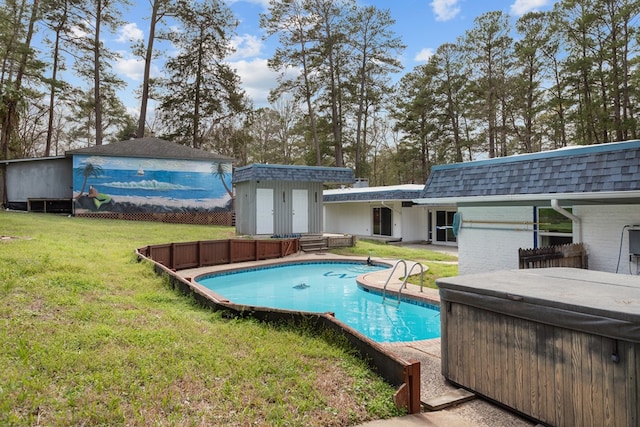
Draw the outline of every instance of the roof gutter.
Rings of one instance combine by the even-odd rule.
[[[574,201],[581,201],[587,203],[591,201],[601,201],[609,199],[617,199],[619,200],[640,198],[640,190],[633,190],[631,191],[575,193],[551,193],[529,194],[517,194],[501,195],[479,196],[449,197],[425,198],[419,198],[411,200],[417,204],[438,205],[450,204],[455,205],[474,203],[486,203],[541,202],[548,201],[552,199],[566,199]],[[635,203],[631,199],[629,203]]]
[[[572,220],[575,225],[576,223],[576,229],[577,243],[582,242],[581,219],[575,215],[563,208],[559,204],[558,199],[551,199],[550,201],[552,209],[557,212],[566,217]]]

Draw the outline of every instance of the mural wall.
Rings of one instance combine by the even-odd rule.
[[[211,212],[232,211],[232,163],[198,160],[182,160],[73,155],[73,193],[76,213],[103,212],[134,213]]]

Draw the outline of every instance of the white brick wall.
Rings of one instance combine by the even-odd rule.
[[[506,269],[518,269],[518,248],[529,248],[534,247],[532,225],[522,224],[533,221],[533,207],[459,207],[458,211],[462,216],[462,226],[458,234],[459,274],[468,274]]]
[[[387,207],[392,209],[392,237],[399,238],[406,242],[417,241],[423,241],[428,239],[428,208],[423,206],[403,207],[401,202],[374,203],[366,202],[360,203],[355,202],[351,203],[325,203],[324,208],[324,231],[328,233],[349,233],[364,236],[371,236],[373,232],[372,225],[372,207]]]
[[[349,233],[357,235],[371,235],[372,228],[371,210],[367,204],[357,203],[343,203],[339,204],[324,204],[324,231],[328,233]]]
[[[459,273],[465,274],[518,268],[518,248],[534,248],[534,235],[531,224],[513,224],[513,222],[533,222],[533,207],[458,207],[463,219],[463,225],[458,235]],[[629,264],[629,254],[628,231],[623,228],[627,225],[640,225],[640,205],[577,205],[572,207],[572,212],[581,219],[580,227],[588,255],[589,269],[608,272],[618,272],[624,274],[638,274],[638,268],[635,261]],[[578,242],[577,227],[574,226],[574,242]]]
[[[414,206],[410,207],[406,207],[402,208],[402,229],[401,237],[404,242],[409,242],[424,241],[428,240],[428,211],[427,207],[421,206]]]
[[[582,221],[582,236],[588,252],[589,269],[610,272],[615,272],[617,268],[619,273],[629,274],[629,267],[634,275],[637,271],[635,262],[630,265],[629,260],[628,230],[622,228],[626,225],[640,225],[640,205],[618,205],[596,206],[575,206],[573,211]],[[620,257],[620,262],[618,267],[618,257]]]

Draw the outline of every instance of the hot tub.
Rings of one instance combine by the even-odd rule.
[[[545,268],[543,269],[503,271],[439,279],[441,303],[441,318],[442,372],[446,379],[543,423],[555,426],[639,426],[640,420],[640,277],[568,268]]]

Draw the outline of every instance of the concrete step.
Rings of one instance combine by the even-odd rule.
[[[425,408],[430,411],[436,411],[471,400],[475,398],[475,394],[468,391],[464,389],[460,388],[443,395],[435,397],[423,402]]]

